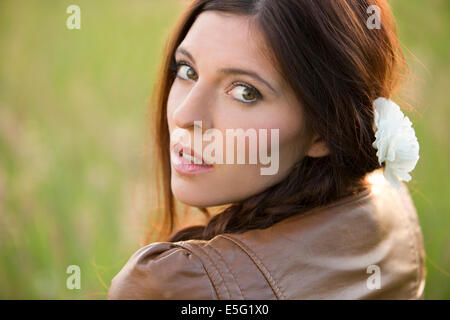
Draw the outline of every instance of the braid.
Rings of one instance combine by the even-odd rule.
[[[319,205],[323,205],[344,196],[361,191],[364,187],[361,183],[344,188],[348,181],[344,181],[342,171],[339,179],[339,171],[331,166],[329,157],[317,158],[305,157],[291,172],[284,180],[270,187],[264,191],[245,200],[231,205],[210,219],[206,226],[198,225],[185,228],[176,232],[169,237],[169,241],[173,242],[192,239],[209,240],[217,235],[225,233],[240,233],[254,229],[264,229],[288,217],[299,214]],[[315,167],[328,165],[328,170],[317,171]],[[341,181],[342,186],[336,187],[336,181]]]

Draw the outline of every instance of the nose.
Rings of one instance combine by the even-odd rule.
[[[204,129],[212,128],[211,112],[212,114],[212,99],[208,87],[197,81],[195,85],[191,89],[181,102],[172,113],[172,118],[177,127],[181,128],[188,129],[194,126],[194,121],[201,121],[202,127]]]

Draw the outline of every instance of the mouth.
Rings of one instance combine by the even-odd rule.
[[[184,147],[178,143],[173,146],[171,154],[171,160],[174,167],[179,173],[186,174],[192,174],[204,172],[212,170],[214,166],[205,162],[203,158],[196,154],[190,147]]]
[[[176,144],[175,144],[173,148],[174,152],[186,162],[193,164],[205,166],[212,166],[212,164],[207,163],[203,158],[194,152],[191,148],[182,146],[182,145],[178,143]]]

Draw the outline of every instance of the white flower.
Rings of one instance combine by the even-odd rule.
[[[408,117],[403,114],[399,106],[389,99],[381,97],[374,100],[375,126],[376,130],[375,135],[376,139],[373,143],[373,147],[378,150],[377,155],[380,165],[385,162],[384,174],[387,180],[396,188],[400,188],[400,180],[407,181],[411,181],[411,176],[407,173],[414,169],[419,158],[419,145],[411,122]]]

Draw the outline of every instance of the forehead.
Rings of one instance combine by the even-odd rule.
[[[269,76],[275,79],[274,70],[272,64],[265,49],[265,42],[260,32],[250,17],[246,16],[219,12],[217,11],[205,11],[199,15],[180,46],[188,50],[193,56],[198,65],[213,63],[216,65],[231,67],[239,67],[256,70],[260,74]]]

